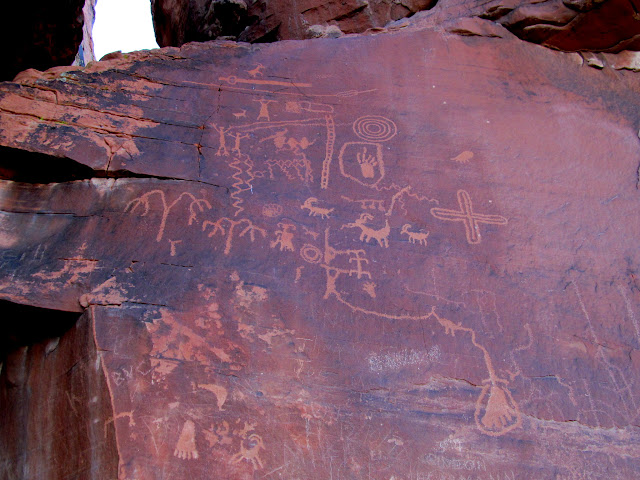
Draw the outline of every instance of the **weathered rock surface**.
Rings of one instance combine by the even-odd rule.
[[[152,0],[152,10],[157,42],[161,46],[179,46],[192,41],[201,42],[223,37],[252,42],[272,42],[278,40],[339,36],[343,34],[363,32],[368,29],[382,27],[390,22],[411,16],[419,11],[431,8],[437,0],[380,0],[364,1],[356,0],[321,2],[310,0],[299,2],[258,0],[254,1],[236,0],[182,0],[178,1]]]
[[[4,26],[0,31],[0,42],[4,47],[0,56],[0,80],[11,80],[18,73],[29,68],[43,70],[60,65],[71,65],[83,40],[83,8],[86,0],[69,0],[54,2],[46,0],[37,0],[29,2],[5,2],[3,9]],[[94,0],[87,0],[88,4],[93,5]]]
[[[640,468],[640,287],[638,280],[640,85],[634,72],[587,68],[579,57],[522,42],[493,22],[476,18],[437,30],[412,23],[391,33],[253,46],[223,42],[135,54],[66,71],[26,72],[17,83],[0,84],[0,139],[4,177],[0,191],[0,297],[9,302],[82,313],[91,323],[94,344],[107,385],[111,415],[96,415],[100,426],[114,427],[119,479],[227,478],[232,479],[529,479],[635,478]],[[56,183],[43,183],[54,168]]]
[[[101,364],[97,354],[89,315],[72,314],[0,302],[2,313],[2,374],[0,378],[0,411],[2,415],[0,426],[0,478],[7,479],[27,478],[53,480],[77,478],[98,480],[117,477],[118,459],[113,424],[113,410]]]
[[[548,0],[544,1],[522,0],[473,0],[461,2],[450,0],[415,0],[401,1],[391,0],[323,2],[308,0],[301,2],[256,0],[252,2],[243,0],[151,0],[157,41],[160,46],[179,46],[191,41],[208,41],[222,36],[252,42],[270,42],[278,40],[339,36],[344,33],[357,33],[386,26],[390,23],[419,13],[422,19],[428,18],[432,25],[478,17],[491,20],[505,27],[521,39],[566,51],[590,51],[619,52],[623,50],[640,50],[640,2],[636,0]]]
[[[618,52],[622,50],[640,50],[640,3],[636,0],[550,0],[542,2],[523,2],[515,5],[510,0],[494,2],[488,7],[484,4],[485,12],[480,16],[493,19],[507,28],[519,37],[525,40],[566,51],[597,51]]]

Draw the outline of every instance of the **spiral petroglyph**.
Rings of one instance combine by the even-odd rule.
[[[354,133],[359,137],[364,140],[372,142],[384,142],[389,140],[397,134],[397,128],[395,123],[386,117],[380,116],[374,116],[364,116],[359,118],[354,122],[353,127]]]

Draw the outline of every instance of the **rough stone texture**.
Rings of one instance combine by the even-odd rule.
[[[578,56],[522,42],[494,22],[477,18],[452,23],[440,30],[411,22],[389,33],[254,46],[221,42],[121,56],[80,69],[24,73],[17,83],[0,84],[0,140],[2,151],[0,297],[11,302],[87,314],[93,322],[95,346],[106,377],[113,421],[99,420],[115,428],[120,479],[228,478],[233,479],[632,479],[640,469],[640,425],[639,140],[640,89],[636,72],[588,68]],[[55,167],[55,183],[42,183]]]
[[[564,51],[581,51],[585,50],[615,52],[626,50],[640,50],[640,1],[634,0],[557,0],[517,3],[500,0],[491,4],[481,16],[493,19],[506,27],[520,38]]]
[[[102,367],[96,351],[89,315],[70,314],[1,302],[3,343],[11,339],[11,345],[3,345],[2,357],[3,367],[0,376],[0,411],[2,415],[0,426],[0,479],[30,479],[55,480],[77,478],[98,480],[116,477],[118,465],[111,404]]]
[[[411,16],[417,12],[431,8],[437,0],[375,0],[369,1],[355,0],[320,2],[313,0],[298,2],[262,0],[250,1],[238,0],[151,0],[157,42],[161,46],[181,46],[185,43],[195,41],[201,42],[223,37],[252,42],[272,42],[278,40],[315,38],[321,36],[338,36],[343,34],[363,32],[368,29],[382,27],[390,22]]]
[[[592,51],[617,52],[624,50],[640,50],[640,1],[636,0],[484,0],[418,0],[398,1],[382,0],[364,1],[356,0],[323,2],[308,0],[300,2],[265,0],[248,1],[242,0],[151,0],[157,41],[160,46],[180,46],[189,41],[207,41],[223,36],[250,42],[268,42],[277,40],[313,38],[321,36],[335,36],[341,33],[356,33],[385,26],[391,22],[420,13],[421,18],[429,18],[432,25],[478,17],[495,21],[522,39],[565,51]]]
[[[84,0],[66,0],[53,2],[49,0],[37,0],[28,2],[20,1],[5,2],[3,6],[4,25],[0,32],[0,42],[4,47],[0,56],[0,80],[11,80],[17,73],[29,68],[43,70],[59,65],[69,65],[73,62],[83,38],[83,10]]]

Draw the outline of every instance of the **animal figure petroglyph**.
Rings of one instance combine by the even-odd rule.
[[[421,245],[427,246],[427,239],[429,235],[429,232],[425,233],[417,232],[412,232],[408,229],[412,226],[409,224],[404,224],[401,230],[401,234],[404,234],[408,235],[410,243],[415,244],[417,241]]]
[[[243,444],[240,445],[240,451],[232,456],[232,463],[238,463],[244,460],[250,462],[254,470],[263,468],[263,465],[259,455],[261,449],[265,449],[263,441],[260,435],[254,433],[254,434],[249,435],[248,440],[249,448],[245,448]]]
[[[256,67],[252,70],[248,70],[247,73],[253,78],[255,78],[263,75],[263,71],[265,68],[265,66],[259,63],[258,63]]]
[[[301,209],[305,209],[309,211],[309,216],[319,216],[323,219],[327,219],[334,210],[334,208],[328,209],[320,207],[314,206],[318,201],[318,199],[314,197],[309,197],[300,207]]]
[[[361,230],[360,240],[366,243],[372,238],[376,240],[380,246],[388,248],[388,238],[390,231],[388,219],[385,219],[385,225],[383,228],[376,230],[366,225],[367,221],[373,220],[373,216],[367,213],[362,213],[358,219],[353,222],[342,226],[341,229],[346,228],[360,228]]]

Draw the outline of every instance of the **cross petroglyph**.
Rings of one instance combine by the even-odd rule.
[[[478,214],[473,211],[473,207],[471,199],[468,193],[463,190],[458,190],[457,195],[460,210],[454,210],[439,208],[432,208],[430,211],[433,216],[439,219],[449,221],[460,221],[464,223],[468,243],[473,244],[479,244],[481,241],[481,236],[479,228],[480,223],[499,225],[505,225],[509,222],[505,217],[497,215],[492,215]]]

